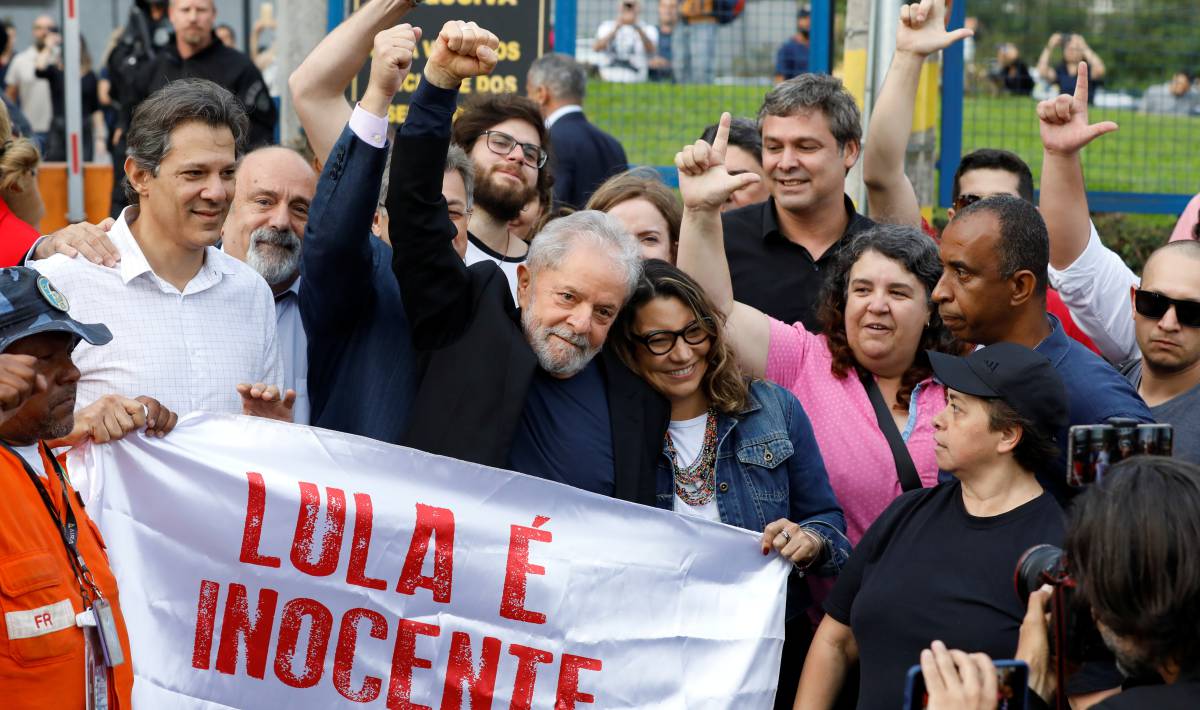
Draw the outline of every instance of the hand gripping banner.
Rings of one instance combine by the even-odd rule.
[[[138,436],[73,452],[68,465],[106,539],[132,646],[135,708],[387,708],[391,709],[770,708],[773,700],[783,635],[786,565],[777,555],[762,556],[755,533],[583,492],[564,485],[329,431],[235,416],[191,415],[163,440]]]

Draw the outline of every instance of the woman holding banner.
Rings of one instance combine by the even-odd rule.
[[[812,630],[805,612],[812,603],[808,587],[800,578],[807,572],[823,577],[837,576],[850,551],[843,514],[831,487],[809,420],[796,397],[777,385],[744,377],[724,336],[724,319],[695,281],[665,261],[647,260],[637,287],[610,336],[624,362],[669,400],[673,411],[656,473],[658,507],[762,532],[761,551],[764,556],[774,550],[794,564],[797,574],[788,582],[787,627],[780,687],[789,690],[780,694],[788,707]]]

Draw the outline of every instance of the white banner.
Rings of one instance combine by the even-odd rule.
[[[467,708],[771,708],[783,636],[786,565],[777,555],[762,556],[755,533],[583,492],[567,486],[338,433],[245,417],[191,415],[163,440],[136,436],[72,453],[68,465],[106,539],[132,644],[135,708]]]

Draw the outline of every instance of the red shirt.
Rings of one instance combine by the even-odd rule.
[[[1070,337],[1079,342],[1098,355],[1103,356],[1090,338],[1074,323],[1068,308],[1054,289],[1047,289],[1047,312],[1057,317],[1061,323],[1066,334]]]
[[[6,204],[0,199],[0,267],[20,266],[24,264],[25,257],[40,235],[36,229],[13,214]]]

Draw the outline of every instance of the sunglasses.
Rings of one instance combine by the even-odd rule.
[[[953,201],[952,206],[956,211],[960,211],[970,205],[983,199],[984,199],[984,196],[969,193],[965,194],[961,194]]]
[[[687,344],[694,345],[699,345],[707,341],[712,335],[711,331],[713,324],[711,318],[702,318],[677,331],[661,330],[652,331],[643,335],[634,335],[633,339],[640,343],[654,355],[666,355],[674,348],[677,343],[678,338],[682,337]]]
[[[1200,302],[1190,300],[1174,299],[1158,293],[1137,288],[1134,293],[1134,307],[1138,314],[1144,317],[1157,320],[1162,318],[1172,306],[1175,308],[1176,318],[1181,325],[1200,329]]]

